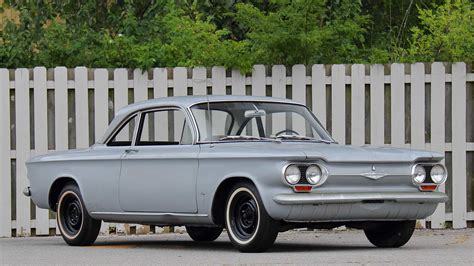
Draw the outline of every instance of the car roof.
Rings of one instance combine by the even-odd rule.
[[[134,103],[124,107],[117,111],[113,120],[105,133],[97,143],[102,144],[106,141],[107,138],[118,125],[121,124],[122,120],[128,117],[132,114],[140,110],[171,106],[174,106],[186,109],[196,104],[211,102],[240,102],[244,101],[251,102],[272,102],[279,103],[302,104],[295,101],[287,99],[272,97],[248,96],[224,95],[203,95],[201,96],[181,96],[165,97],[147,100]]]
[[[272,97],[246,96],[224,95],[204,95],[202,96],[181,96],[165,97],[147,100],[134,103],[120,109],[117,113],[117,115],[124,113],[128,114],[137,110],[170,105],[171,106],[177,106],[185,108],[188,108],[196,104],[209,102],[246,101],[255,101],[287,103],[302,104],[288,99]]]

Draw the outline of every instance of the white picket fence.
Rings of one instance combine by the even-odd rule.
[[[465,63],[446,64],[437,62],[432,64],[417,63],[410,65],[399,64],[385,65],[295,65],[289,68],[281,65],[270,66],[256,65],[251,74],[244,76],[237,70],[227,71],[223,67],[203,68],[156,68],[149,71],[118,69],[113,70],[57,67],[53,69],[38,67],[32,69],[0,70],[0,236],[47,235],[54,232],[56,225],[53,215],[46,210],[36,208],[21,192],[27,185],[25,162],[30,156],[56,150],[87,147],[103,134],[115,111],[129,103],[152,98],[183,95],[223,94],[269,96],[292,99],[307,104],[340,143],[360,145],[365,143],[439,151],[448,155],[446,162],[450,170],[450,181],[447,185],[451,203],[440,205],[435,214],[428,219],[432,228],[444,228],[449,221],[453,228],[465,228],[468,222],[474,221],[472,161],[474,157],[472,101],[474,74],[468,70]]]

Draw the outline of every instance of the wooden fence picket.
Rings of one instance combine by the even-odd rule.
[[[363,145],[365,142],[365,66],[360,64],[356,64],[351,66],[351,133],[351,144],[356,145]]]
[[[10,81],[8,69],[0,69],[0,120],[3,125],[0,128],[0,237],[10,237],[12,233],[11,227],[12,227],[12,209],[11,176],[11,156],[10,133]]]
[[[370,70],[370,125],[371,139],[370,144],[380,146],[384,144],[384,66],[378,64],[376,65],[371,65]]]
[[[35,155],[45,154],[48,150],[47,113],[47,77],[46,68],[42,67],[37,67],[33,69],[34,101],[34,139]],[[35,228],[36,235],[49,235],[49,211],[44,209],[36,208],[36,230]]]
[[[286,70],[285,66],[281,65],[276,65],[272,67],[272,96],[278,98],[286,98]],[[271,130],[267,130],[274,135],[277,133],[281,132],[286,129],[286,124],[284,114],[272,114],[271,119],[272,117],[271,126]]]
[[[76,134],[76,148],[86,148],[90,145],[89,130],[89,113],[88,90],[88,72],[87,68],[83,67],[78,67],[74,69],[75,95],[75,108],[76,122],[75,126]]]
[[[403,64],[396,63],[391,65],[391,76],[390,74],[391,89],[391,145],[395,147],[404,147],[405,143],[405,69]]]
[[[312,103],[313,105],[311,109],[324,127],[327,128],[326,113],[327,115],[326,92],[326,74],[325,70],[324,65],[317,64],[319,65],[313,65],[312,70]]]
[[[425,119],[424,121],[425,113],[425,67],[423,63],[416,63],[411,65],[411,105],[411,147],[414,149],[425,149]]]
[[[452,147],[452,190],[453,228],[465,228],[467,224],[466,221],[467,190],[466,177],[466,98],[466,63],[454,63],[452,67]]]
[[[332,110],[332,135],[335,140],[341,144],[345,144],[345,129],[346,125],[345,112],[346,112],[345,107],[345,95],[346,97],[345,88],[345,65],[332,65],[332,96],[331,100]]]
[[[306,69],[304,65],[294,65],[292,68],[292,100],[306,105]],[[293,114],[292,117],[293,129],[297,132],[301,134],[306,134],[306,126],[305,121],[303,117],[299,115]]]
[[[96,69],[94,72],[94,107],[95,129],[94,133],[96,141],[100,139],[105,132],[107,128],[108,124],[108,110],[109,105],[108,96],[108,71],[105,69]]]
[[[207,83],[206,85],[207,79],[207,71],[205,67],[197,67],[193,69],[192,77],[193,85],[193,95],[207,95]]]
[[[266,96],[266,81],[265,70],[265,66],[261,65],[255,65],[252,72],[252,85],[251,83],[252,89],[252,95],[255,96]]]
[[[437,152],[444,154],[445,147],[445,119],[439,119],[440,117],[445,118],[445,81],[446,83],[445,74],[445,66],[441,63],[437,62],[432,64],[431,77],[431,110],[430,108],[431,116],[431,150]],[[445,204],[443,203],[438,205],[436,212],[431,217],[431,228],[444,228],[445,226],[444,219],[445,221]],[[439,189],[440,191],[445,192],[445,185],[443,184]]]
[[[245,77],[245,75],[242,75],[240,71],[238,70],[232,70],[232,76],[231,80],[232,84],[232,95],[241,95],[241,96],[246,94]]]
[[[23,68],[15,70],[15,105],[16,129],[16,178],[16,236],[27,236],[31,234],[30,203],[30,199],[24,196],[22,190],[28,186],[27,173],[25,163],[29,158],[31,154],[30,143],[30,119],[29,86],[29,70]]]
[[[226,72],[224,67],[212,67],[212,95],[226,95]]]

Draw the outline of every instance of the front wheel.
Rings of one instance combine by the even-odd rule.
[[[256,188],[252,183],[242,182],[235,185],[231,190],[230,195],[227,200],[225,215],[226,227],[230,239],[233,245],[241,252],[263,252],[270,248],[273,244],[279,232],[279,223],[270,217],[266,211]]]
[[[91,217],[90,216],[85,208],[79,189],[76,184],[67,184],[62,190],[60,194],[57,209],[57,223],[62,236],[66,243],[72,246],[85,246],[93,244],[98,236],[101,224],[101,220],[96,220]]]
[[[186,226],[186,230],[189,235],[194,241],[201,242],[213,241],[217,239],[220,235],[222,233],[223,229],[222,227],[202,227]]]
[[[387,222],[378,222],[373,226],[364,230],[365,235],[371,243],[377,247],[386,248],[397,248],[402,246],[406,244],[410,239],[415,229],[416,221],[391,221]]]

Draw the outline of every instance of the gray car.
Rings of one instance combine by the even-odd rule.
[[[369,241],[377,247],[399,247],[408,242],[414,230],[416,219],[423,219],[433,214],[438,204],[447,200],[446,194],[436,191],[447,179],[447,170],[440,162],[444,155],[437,153],[385,147],[351,146],[336,143],[306,106],[290,100],[265,97],[237,96],[190,96],[154,99],[133,104],[119,110],[103,137],[89,148],[52,153],[31,158],[27,163],[30,185],[24,192],[39,208],[49,208],[57,213],[57,222],[64,240],[70,245],[91,245],[98,237],[101,221],[162,226],[167,225],[184,225],[194,241],[214,241],[226,227],[231,242],[239,250],[245,252],[261,252],[271,247],[279,232],[295,228],[327,229],[342,226],[364,230]]]

